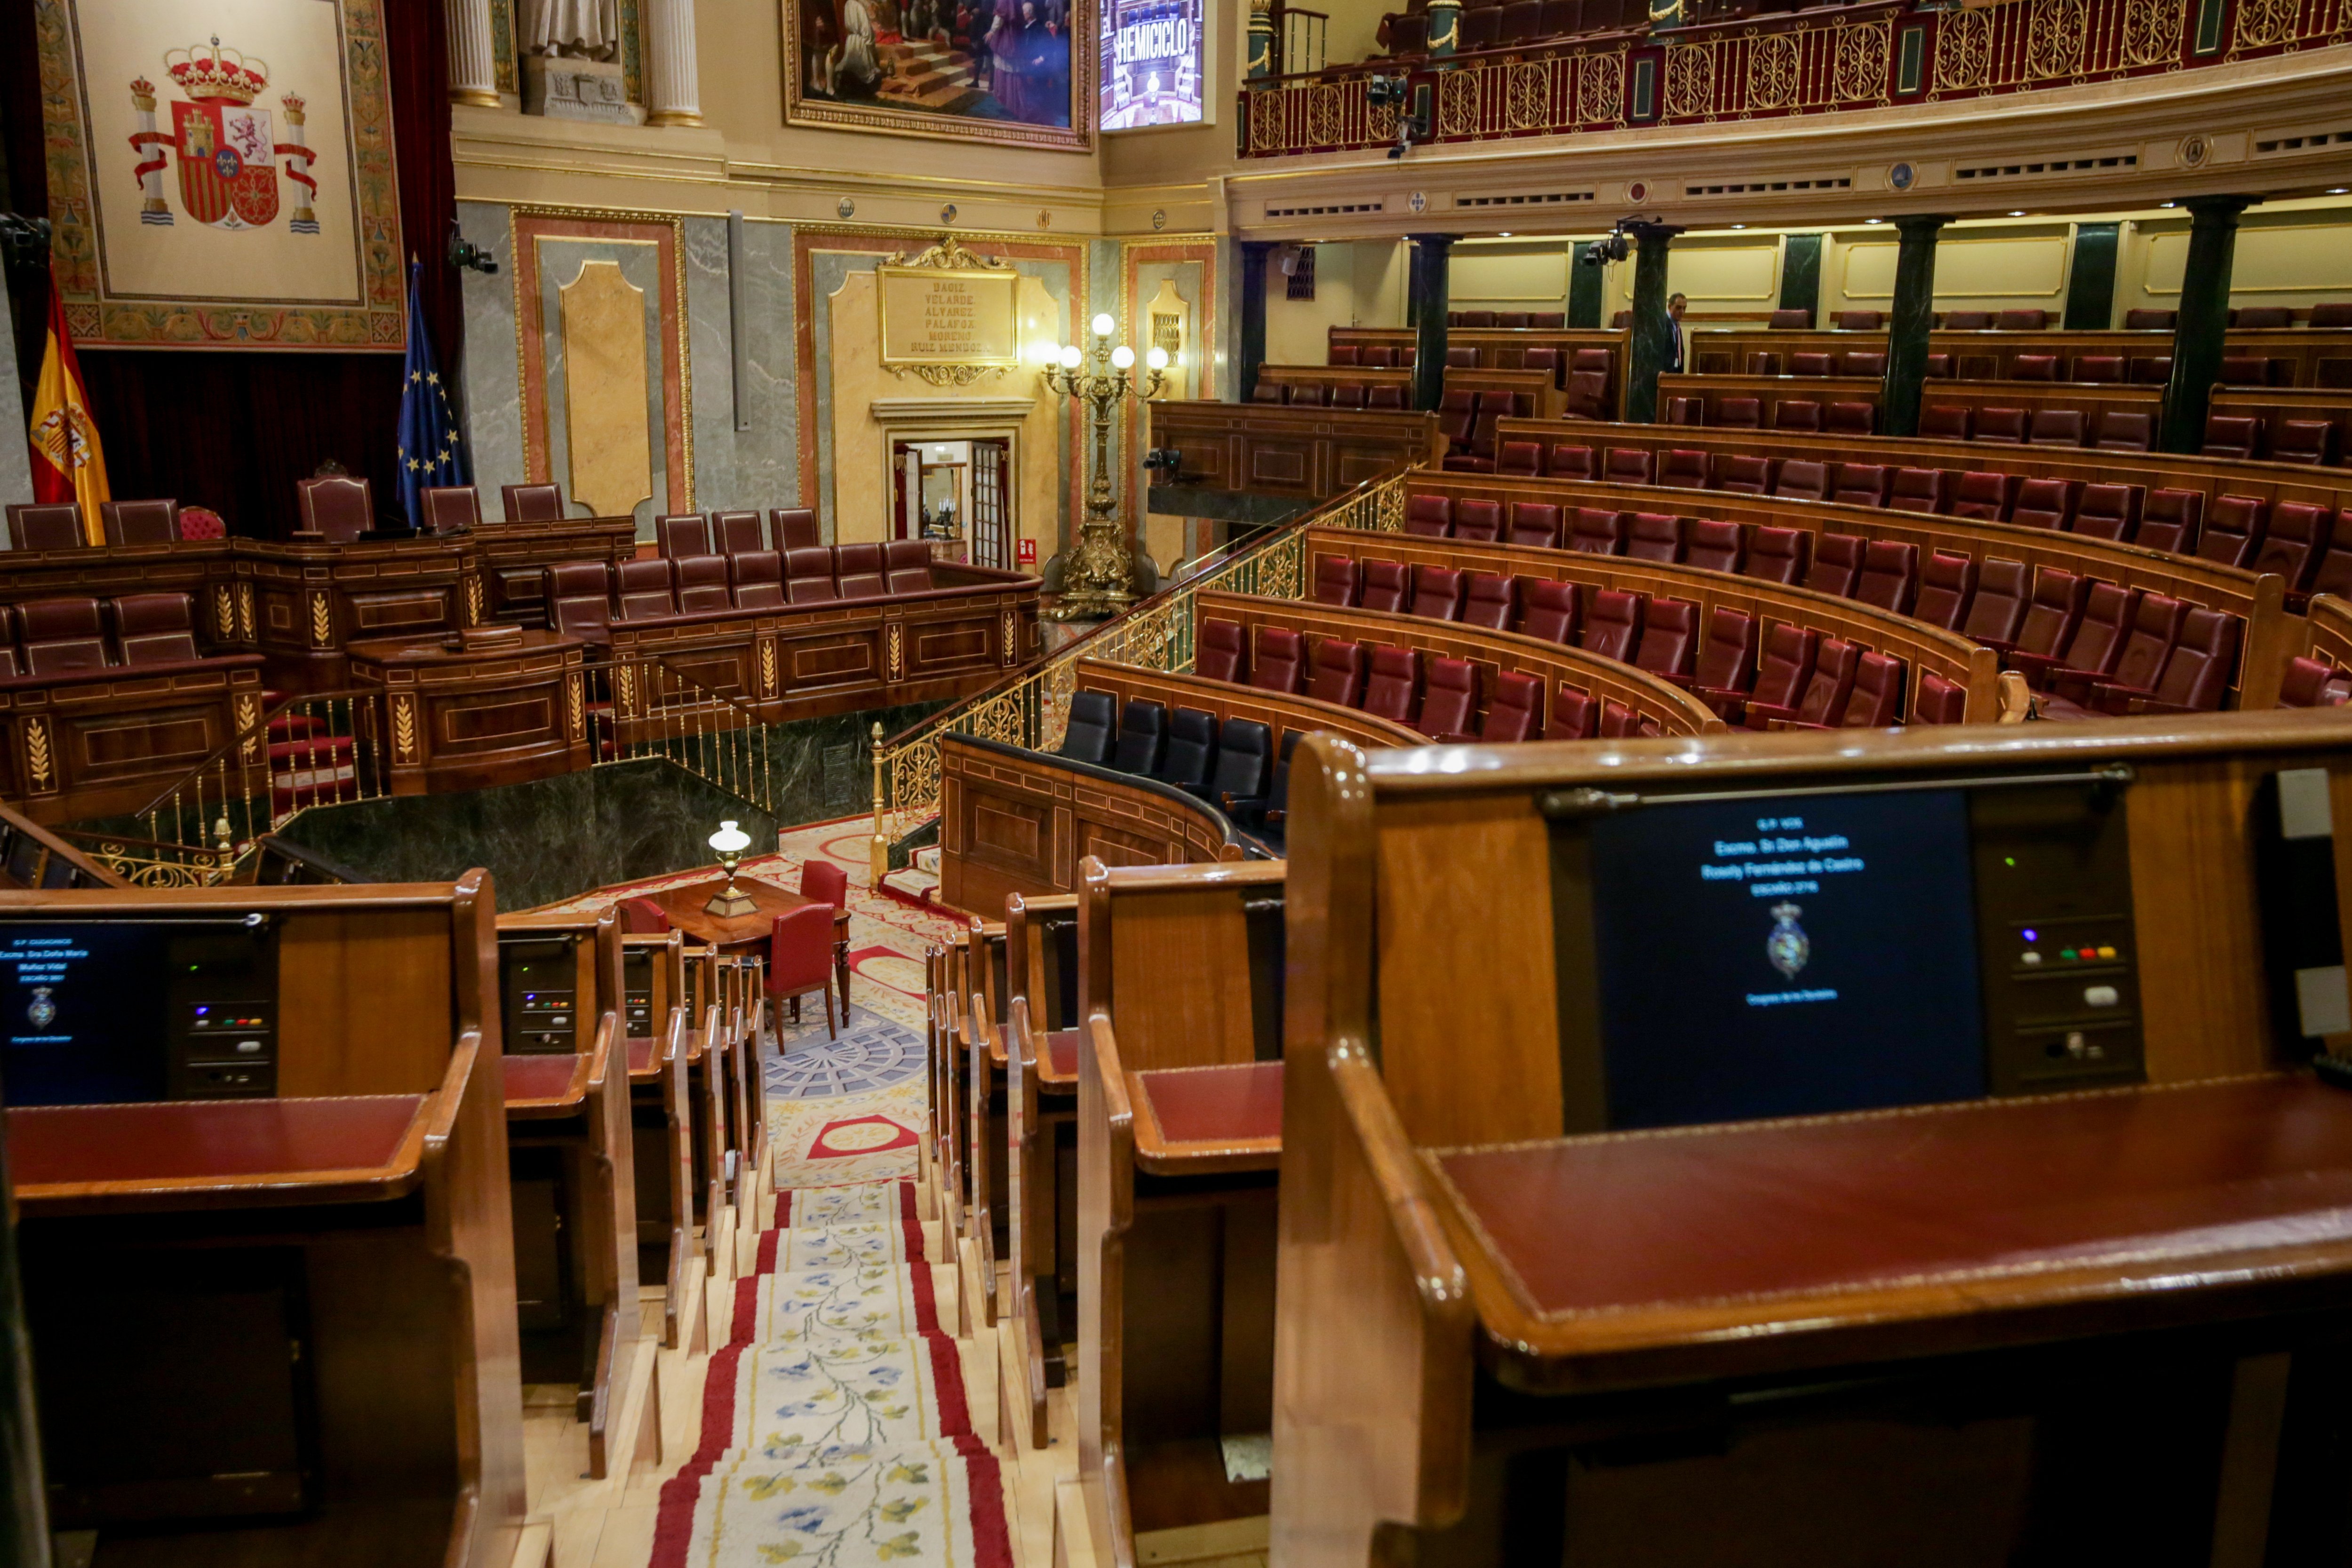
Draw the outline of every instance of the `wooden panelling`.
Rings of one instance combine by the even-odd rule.
[[[1243,904],[1248,888],[1282,881],[1279,862],[1265,868],[1251,867],[1215,881],[1140,888],[1118,895],[1111,934],[1121,1060],[1129,1071],[1255,1060],[1255,1041],[1248,941]]]
[[[1181,487],[1260,492],[1313,501],[1327,499],[1391,468],[1416,462],[1437,463],[1445,449],[1433,413],[1368,412],[1205,402],[1154,401],[1151,404],[1150,444],[1180,453],[1178,472],[1160,483]]]
[[[305,912],[288,915],[279,939],[279,1093],[290,1097],[430,1092],[440,1081],[448,1051],[452,956],[446,915],[426,910],[380,912]]]
[[[1990,331],[1938,329],[1930,334],[1929,352],[1950,355],[1955,380],[2006,382],[2019,355],[2055,356],[2061,375],[2073,375],[2075,361],[2084,355],[2123,358],[2127,377],[2138,364],[2172,356],[2172,334],[2162,330],[2076,330]],[[1690,334],[1690,365],[1699,374],[1741,374],[1756,352],[1778,354],[1784,372],[1795,352],[1885,351],[1886,332],[1816,329],[1718,330],[1701,328]],[[2231,329],[2225,339],[2227,354],[2277,360],[2286,364],[2284,385],[2307,388],[2352,386],[2352,330],[2297,329]],[[1940,379],[1927,382],[1930,392],[1948,382]]]
[[[229,745],[240,727],[258,723],[263,695],[260,660],[231,656],[143,671],[136,665],[94,670],[44,684],[27,679],[0,685],[0,793],[38,822],[68,822],[136,812],[194,767]],[[232,789],[258,758],[230,758],[223,765]]]
[[[2264,421],[2258,456],[2272,458],[2284,423],[2289,421],[2314,421],[2327,423],[2334,432],[2329,465],[2339,469],[2352,465],[2352,378],[2342,386],[2324,389],[2260,389],[2216,385],[2210,404],[2210,415],[2253,415]]]
[[[1952,406],[1979,411],[1994,408],[2022,410],[2028,417],[2044,409],[2080,411],[2084,414],[2084,443],[2091,442],[2099,413],[2109,411],[2147,415],[2152,434],[2162,412],[2163,387],[2091,383],[1930,380],[1922,387],[1922,407]],[[1884,382],[1877,378],[1667,373],[1659,378],[1660,408],[1675,396],[1701,398],[1708,427],[1720,424],[1722,400],[1738,397],[1758,399],[1763,429],[1774,429],[1779,405],[1788,402],[1813,402],[1824,411],[1831,402],[1862,402],[1875,409],[1881,402]]]

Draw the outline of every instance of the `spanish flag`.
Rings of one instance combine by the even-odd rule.
[[[110,497],[102,447],[92,419],[52,266],[47,341],[29,420],[35,500],[46,504],[74,502],[80,508],[87,543],[95,546],[105,542],[99,506]]]

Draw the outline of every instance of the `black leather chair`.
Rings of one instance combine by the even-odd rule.
[[[1102,767],[1110,763],[1115,738],[1115,714],[1111,695],[1098,691],[1080,691],[1073,694],[1065,739],[1055,756]]]
[[[1207,786],[1199,791],[1205,799],[1221,806],[1229,800],[1256,798],[1263,795],[1272,758],[1273,740],[1270,727],[1260,721],[1228,717],[1221,725],[1215,765]]]
[[[1295,728],[1286,734],[1278,752],[1265,793],[1258,799],[1228,798],[1224,803],[1228,816],[1240,827],[1278,850],[1283,844],[1287,791],[1293,752],[1307,732]]]
[[[1216,761],[1217,723],[1214,716],[1203,710],[1179,707],[1170,716],[1167,743],[1159,766],[1152,775],[1159,781],[1195,794],[1205,790]]]
[[[1117,742],[1108,765],[1116,770],[1136,776],[1150,776],[1159,765],[1167,732],[1167,711],[1161,705],[1138,699],[1128,702],[1121,714]]]

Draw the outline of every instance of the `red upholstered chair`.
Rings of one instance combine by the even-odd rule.
[[[1601,711],[1597,737],[1603,738],[1638,738],[1643,735],[1639,714],[1629,705],[1604,698],[1601,703]]]
[[[2133,384],[2163,386],[2168,383],[2172,361],[2170,355],[2135,358],[2130,361],[2130,379]]]
[[[1494,543],[1499,538],[1502,526],[1502,502],[1494,498],[1465,497],[1455,500],[1452,538],[1467,542]]]
[[[1884,313],[1876,310],[1840,310],[1835,317],[1835,326],[1839,330],[1876,331],[1884,329]]]
[[[1545,347],[1527,349],[1522,355],[1520,369],[1548,373],[1553,385],[1559,385],[1562,361],[1559,350]]]
[[[2147,548],[2185,554],[2195,554],[2206,501],[2202,492],[2179,489],[2162,488],[2147,492],[2140,525],[2134,541]]]
[[[1838,361],[1838,374],[1856,378],[1881,377],[1885,374],[1887,356],[1884,350],[1847,350],[1839,355]]]
[[[1687,537],[1683,563],[1693,567],[1728,573],[1737,573],[1743,551],[1740,530],[1738,523],[1708,518],[1686,518]]]
[[[1796,400],[1784,398],[1774,406],[1771,427],[1775,430],[1806,432],[1820,431],[1822,427],[1822,412],[1821,402],[1811,400]]]
[[[1725,397],[1717,399],[1713,423],[1717,428],[1759,429],[1761,422],[1760,400],[1752,396]]]
[[[1769,318],[1768,328],[1771,329],[1809,329],[1812,324],[1812,310],[1804,308],[1775,308]]]
[[[1547,580],[1518,579],[1521,609],[1518,631],[1521,634],[1564,645],[1571,644],[1579,620],[1579,601],[1572,583]]]
[[[1643,625],[1643,599],[1637,593],[1600,588],[1586,596],[1582,628],[1577,644],[1588,653],[1622,662],[1630,662]]]
[[[1919,573],[1917,546],[1907,542],[1873,540],[1865,545],[1862,565],[1851,596],[1859,601],[1900,614],[1909,614],[1917,589]]]
[[[1362,563],[1362,580],[1357,606],[1370,611],[1403,613],[1409,591],[1409,574],[1403,563],[1367,560]]]
[[[711,515],[711,527],[715,546],[719,553],[730,556],[750,551],[760,551],[766,548],[761,516],[758,510],[739,510],[713,511]]]
[[[1987,407],[1977,412],[1973,439],[1979,443],[2011,444],[2024,444],[2029,423],[2027,412],[2021,409]]]
[[[887,540],[884,546],[885,587],[887,592],[893,595],[929,591],[933,586],[931,552],[929,545],[919,538]]]
[[[2134,538],[2139,524],[2144,493],[2141,486],[2126,484],[2085,484],[2076,501],[2072,530],[2081,536],[2126,542]]]
[[[624,935],[667,935],[672,928],[672,923],[666,910],[651,898],[641,897],[624,901],[619,907]]]
[[[1354,366],[1360,363],[1360,348],[1356,345],[1327,344],[1327,363],[1333,366]]]
[[[2055,655],[2037,655],[2021,647],[2011,653],[2006,662],[2038,686],[2044,685],[2062,671],[2101,681],[2112,674],[2123,649],[2126,628],[2137,607],[2137,595],[2116,584],[2094,580],[2071,632]]]
[[[1255,658],[1248,672],[1248,684],[1258,689],[1287,694],[1298,693],[1306,677],[1306,653],[1303,640],[1297,632],[1286,628],[1268,626],[1258,629]],[[1216,678],[1240,680],[1238,653],[1236,649],[1235,674]],[[1241,629],[1236,625],[1234,635],[1238,639]]]
[[[1548,36],[1564,36],[1581,30],[1576,19],[1580,14],[1580,8],[1573,8],[1556,13],[1548,8],[1546,12],[1546,31]],[[1530,318],[1531,326],[1538,329],[1561,329],[1565,324],[1565,312],[1532,312]],[[1555,25],[1555,16],[1559,19],[1559,25]]]
[[[348,476],[332,476],[302,479],[297,484],[298,506],[302,529],[321,535],[331,542],[349,542],[374,527],[370,480]]]
[[[1953,628],[1978,643],[2003,648],[2015,643],[2025,613],[2030,584],[2028,570],[2022,561],[1996,558],[1984,560],[1978,568],[1972,592],[1968,595],[1965,615]]]
[[[1450,347],[1445,350],[1444,361],[1447,368],[1477,369],[1477,352],[1475,347]]]
[[[119,662],[126,665],[194,663],[201,656],[194,639],[193,601],[188,593],[165,591],[124,595],[111,601]]]
[[[1607,449],[1601,478],[1607,483],[1623,485],[1650,485],[1653,481],[1653,455],[1647,450],[1613,447]]]
[[[2245,566],[2252,560],[2266,533],[2269,508],[2266,503],[2254,497],[2224,494],[2215,499],[2205,520],[2195,551],[2200,558],[2231,566]]]
[[[1740,575],[1785,585],[1793,585],[1802,581],[1811,565],[1812,534],[1801,529],[1759,525],[1748,535],[1746,557],[1740,568]]]
[[[2032,413],[2029,425],[2027,442],[2034,445],[2078,447],[2083,446],[2085,423],[2084,415],[2080,411],[2071,409],[2041,409]]]
[[[2257,355],[2224,355],[2217,379],[2221,384],[2237,386],[2264,386],[2277,384],[2284,379],[2280,368],[2285,362]]]
[[[1568,377],[1565,391],[1565,413],[1569,418],[1600,420],[1607,416],[1609,399],[1609,378],[1601,372],[1572,371]]]
[[[2018,476],[2005,473],[1972,470],[1960,474],[1954,487],[1950,515],[1960,519],[2005,521],[2017,496],[2021,482]]]
[[[2282,676],[2279,702],[2281,707],[2314,707],[2332,706],[2344,699],[2330,696],[2329,687],[2337,674],[2333,665],[2317,660],[2297,656],[2289,659]]]
[[[1840,597],[1851,597],[1859,578],[1864,551],[1864,542],[1860,537],[1824,532],[1815,538],[1812,562],[1802,581],[1805,588]]]
[[[1918,680],[1918,693],[1914,710],[1913,722],[1923,724],[1957,724],[1963,721],[1967,694],[1962,687],[1932,672],[1921,672]]]
[[[542,591],[551,629],[560,634],[595,643],[607,642],[611,612],[611,570],[601,559],[555,563],[543,569]]]
[[[1444,741],[1465,741],[1471,738],[1476,713],[1476,671],[1468,660],[1433,654],[1424,660],[1425,688],[1415,727],[1433,739]]]
[[[2268,460],[2310,465],[2326,465],[2333,461],[2336,432],[2334,425],[2325,420],[2282,420],[2272,442]]]
[[[1412,591],[1409,612],[1417,617],[1451,622],[1459,619],[1466,573],[1460,570],[1423,564],[1415,567],[1412,575]]]
[[[1535,477],[1541,473],[1541,443],[1533,441],[1505,441],[1500,444],[1497,450],[1496,469],[1498,476],[1518,477]]]
[[[1668,399],[1664,423],[1676,425],[1696,426],[1704,424],[1704,404],[1700,398],[1694,396],[1675,396]]]
[[[1576,740],[1594,738],[1597,735],[1600,705],[1587,692],[1564,681],[1559,686],[1544,733],[1545,740]]]
[[[1746,357],[1744,373],[1751,377],[1776,376],[1781,373],[1781,356],[1776,352],[1750,352]]]
[[[2212,457],[2245,460],[2253,458],[2261,444],[2264,422],[2257,417],[2216,413],[2208,417],[2200,455]]]
[[[1408,493],[1403,529],[1406,533],[1423,537],[1443,538],[1450,532],[1453,514],[1453,498],[1449,496],[1422,492]]]
[[[790,549],[784,553],[784,572],[788,603],[795,606],[837,600],[840,595],[835,580],[834,551],[820,547]]]
[[[561,486],[550,483],[502,486],[501,490],[502,506],[507,519],[511,522],[546,522],[562,520],[567,514]]]
[[[2135,308],[2126,310],[2124,324],[2125,329],[2173,331],[2177,322],[2177,311],[2168,309]]]
[[[1893,476],[1892,470],[1883,464],[1842,463],[1837,465],[1835,483],[1830,497],[1835,503],[1869,507],[1882,507],[1887,504]]]
[[[1579,507],[1573,514],[1567,542],[1569,549],[1580,552],[1604,555],[1622,554],[1630,514],[1605,508]]]
[[[1547,452],[1544,470],[1549,476],[1589,480],[1594,476],[1596,471],[1594,449],[1591,446],[1570,444],[1553,444]]]
[[[845,600],[883,596],[886,591],[881,546],[877,541],[838,546],[835,549],[835,568],[839,596]]]
[[[2048,313],[2044,308],[2006,308],[1999,312],[1993,323],[1995,329],[2007,331],[2017,330],[2043,330],[2047,324]]]
[[[2306,325],[2313,329],[2339,329],[2352,328],[2352,303],[2341,302],[2325,302],[2312,306]]]
[[[1613,372],[1614,361],[1612,350],[1602,347],[1587,347],[1573,350],[1570,362],[1570,369],[1573,371],[1607,375]]]
[[[1849,401],[1840,401],[1828,403],[1825,419],[1825,431],[1834,434],[1868,435],[1874,433],[1876,413],[1874,406],[1866,402]]]
[[[2053,382],[2058,380],[2059,361],[2057,356],[2051,354],[2019,354],[2011,360],[2008,379],[2014,381]]]
[[[1369,345],[1362,348],[1356,362],[1367,368],[1389,369],[1395,366],[1395,350],[1388,345]]]
[[[1477,738],[1481,744],[1512,744],[1532,739],[1541,719],[1542,683],[1537,676],[1517,673],[1504,673],[1498,675],[1488,706],[1481,721]]]
[[[1326,555],[1318,557],[1312,596],[1315,601],[1337,607],[1353,607],[1358,594],[1358,567],[1353,559],[1345,556]]]
[[[1775,712],[1793,713],[1809,685],[1816,663],[1822,633],[1787,622],[1772,622],[1763,636],[1757,674],[1749,694],[1727,690],[1702,694],[1711,706],[1729,722],[1743,719],[1751,702]]]
[[[673,562],[664,559],[625,560],[618,567],[618,620],[628,621],[661,617],[677,613],[673,582]]]
[[[421,494],[421,530],[427,535],[446,536],[468,532],[480,523],[478,492],[471,486],[426,487]]]
[[[814,509],[803,507],[771,509],[769,517],[774,548],[782,554],[799,549],[821,548],[822,543],[820,528]]]
[[[2064,570],[2044,567],[2035,572],[2031,597],[2011,646],[2004,651],[2004,663],[2025,673],[2031,681],[2037,674],[2036,666],[2054,663],[2074,640],[2087,605],[2092,580]],[[2124,601],[2121,589],[2116,589],[2116,614],[2120,615]]]
[[[1771,492],[1775,497],[1821,501],[1828,497],[1830,486],[1829,470],[1827,463],[1808,459],[1786,458],[1779,463]]]
[[[1337,385],[1331,389],[1330,406],[1336,409],[1361,410],[1365,405],[1367,389],[1363,384],[1351,382]]]
[[[1360,699],[1364,677],[1365,661],[1363,646],[1358,643],[1326,637],[1315,643],[1312,657],[1312,677],[1307,695],[1313,699],[1344,706],[1356,706]],[[1260,649],[1261,667],[1266,655],[1263,637]]]
[[[1883,506],[1892,509],[1930,515],[1943,513],[1948,504],[1948,486],[1950,476],[1947,470],[1904,467],[1894,472]],[[1844,469],[1853,468],[1854,465],[1845,465]]]
[[[1664,598],[1649,599],[1643,612],[1642,632],[1633,662],[1636,666],[1651,674],[1672,679],[1687,680],[1693,672],[1698,639],[1698,607],[1695,602]]]
[[[1203,618],[1199,623],[1196,633],[1193,674],[1201,678],[1223,682],[1237,682],[1242,679],[1246,649],[1244,629],[1239,622],[1219,618]]]
[[[2352,597],[2352,507],[2335,515],[2325,544],[2308,583],[2308,591],[2312,595],[2329,594],[2339,597]]]
[[[1417,655],[1412,650],[1376,644],[1370,651],[1361,704],[1362,712],[1409,726],[1417,716],[1419,706]]]
[[[1717,707],[1744,700],[1756,678],[1757,625],[1752,614],[1718,605],[1708,612],[1694,669],[1687,678],[1668,674],[1679,685],[1686,685],[1703,700]]]
[[[655,521],[657,553],[665,559],[677,559],[714,554],[709,520],[702,514],[673,514],[657,517]]]
[[[1973,424],[1972,411],[1968,406],[1930,405],[1922,412],[1918,433],[1923,438],[1964,441],[1971,439]]]
[[[1658,482],[1661,486],[1688,488],[1705,488],[1707,470],[1707,455],[1701,451],[1687,449],[1670,449],[1661,454],[1658,467]]]
[[[2049,478],[2031,478],[2020,482],[2007,520],[2016,525],[2063,530],[2069,526],[2081,491],[2080,481]]]
[[[1832,361],[1830,353],[1816,351],[1795,351],[1790,355],[1790,373],[1796,376],[1815,377],[1827,377],[1832,372]]]
[[[782,557],[773,550],[747,550],[727,557],[734,606],[740,609],[769,609],[783,607]]]
[[[2070,666],[2050,672],[2047,684],[2055,695],[2084,709],[2116,710],[2126,695],[2150,695],[2182,631],[2189,605],[2168,595],[2142,591],[2125,618],[2125,632],[2109,670],[2096,674]]]
[[[187,507],[180,509],[177,520],[178,537],[183,540],[202,540],[226,538],[226,523],[217,513],[203,507]]]
[[[2125,381],[2127,370],[2127,360],[2122,355],[2079,355],[2074,360],[2069,379],[2078,382],[2094,383],[2119,383]]]
[[[731,608],[727,559],[717,554],[685,558],[675,562],[677,608],[684,613]]]
[[[811,990],[824,992],[829,1037],[837,1038],[833,1005],[835,978],[834,911],[826,904],[808,904],[774,917],[771,930],[771,943],[763,982],[766,994],[772,1003],[790,1002],[793,1021],[799,1022],[801,997]]]
[[[2255,551],[2249,569],[2258,573],[2274,572],[2284,579],[2287,593],[2299,594],[2306,591],[2310,575],[2317,564],[2318,553],[2325,546],[2331,519],[2327,509],[2309,503],[2281,501],[2273,507],[2266,536]]]
[[[2107,410],[2098,413],[2092,424],[2092,445],[2098,450],[2131,452],[2146,452],[2151,448],[2153,436],[2151,417],[2145,413],[2116,410]]]
[[[1508,576],[1493,573],[1474,573],[1469,576],[1466,594],[1459,619],[1464,624],[1501,631],[1508,629],[1516,614],[1515,580]]]
[[[1286,402],[1293,406],[1318,407],[1328,406],[1333,388],[1324,383],[1293,384],[1286,389]]]
[[[797,893],[803,898],[827,904],[837,914],[845,911],[848,879],[845,870],[827,861],[812,860],[802,862]],[[845,1019],[846,1014],[846,997],[843,999]]]
[[[23,602],[16,607],[22,635],[21,652],[26,674],[36,676],[56,676],[109,666],[100,601],[89,596],[47,598]]]
[[[1513,545],[1551,549],[1559,548],[1563,509],[1556,503],[1514,501],[1511,506],[1507,542]]]
[[[150,545],[173,543],[178,539],[178,503],[168,499],[148,500],[105,501],[99,507],[105,542],[110,545]],[[427,491],[428,497],[440,492]]]
[[[2185,612],[2178,636],[2150,687],[2143,692],[2118,684],[2093,688],[2091,706],[2104,712],[2126,714],[2173,714],[2217,711],[2222,705],[2236,662],[2242,623],[2236,616],[2192,605]]]
[[[1841,719],[1856,674],[1860,650],[1843,638],[1825,637],[1819,643],[1810,676],[1793,706],[1762,700],[1760,680],[1759,695],[1746,705],[1745,720],[1749,728],[1768,728],[1773,721],[1806,727],[1834,727]]]
[[[1917,592],[1909,612],[1914,618],[1946,630],[1956,630],[1966,614],[1977,577],[1977,563],[1963,555],[1933,550],[1921,570]]]
[[[1675,515],[1643,512],[1631,513],[1623,553],[1629,558],[1664,563],[1677,563],[1682,554],[1685,530],[1689,520]]]
[[[1946,330],[1988,330],[1993,327],[1993,313],[1989,311],[1972,310],[1953,310],[1943,313],[1940,325]]]
[[[1709,488],[1731,494],[1763,495],[1769,487],[1770,476],[1769,459],[1761,456],[1718,453],[1712,457]]]
[[[1901,723],[1902,699],[1906,664],[1899,658],[1874,651],[1864,651],[1858,656],[1854,682],[1838,720],[1839,727],[1853,728],[1887,727]]]

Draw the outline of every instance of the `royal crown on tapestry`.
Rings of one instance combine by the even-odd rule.
[[[168,135],[156,130],[157,88],[142,76],[129,85],[140,129],[129,141],[142,158],[135,172],[142,191],[142,223],[169,227],[176,218],[162,190],[165,147],[177,152],[181,202],[193,220],[224,230],[259,229],[273,224],[279,211],[278,163],[300,192],[287,222],[292,233],[316,235],[320,231],[312,204],[319,189],[310,170],[315,155],[305,142],[305,99],[290,93],[280,98],[291,141],[275,141],[270,110],[251,107],[268,84],[268,64],[223,46],[215,35],[209,44],[169,50],[163,57],[166,71],[187,99],[171,104],[173,130]]]

